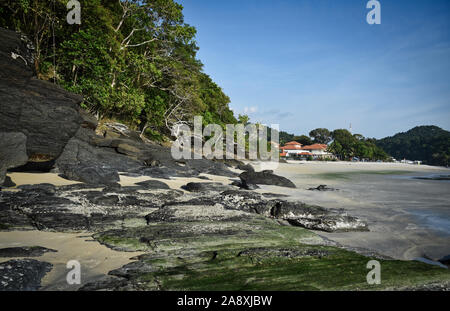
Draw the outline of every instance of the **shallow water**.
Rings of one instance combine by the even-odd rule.
[[[394,166],[384,165],[374,166],[335,164],[334,163],[320,164],[311,163],[302,165],[295,164],[281,165],[276,173],[289,178],[297,185],[298,189],[283,191],[294,199],[300,200],[310,204],[315,204],[330,208],[343,208],[350,214],[361,218],[369,224],[370,232],[326,233],[320,233],[321,235],[351,247],[360,247],[374,250],[382,254],[401,259],[411,259],[425,256],[436,260],[450,254],[450,184],[448,180],[417,179],[413,177],[449,175],[450,170],[421,166]],[[320,183],[340,190],[331,192],[306,191],[310,187],[317,187]]]

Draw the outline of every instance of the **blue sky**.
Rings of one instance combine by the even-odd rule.
[[[231,107],[235,113],[247,113],[252,121],[267,124],[280,124],[280,129],[294,134],[307,134],[311,129],[322,127],[331,129],[348,128],[351,122],[353,132],[369,137],[380,138],[404,131],[418,125],[437,125],[445,129],[450,130],[450,0],[381,0],[381,25],[369,25],[366,21],[367,10],[365,0],[178,0],[184,7],[185,22],[197,28],[197,41],[200,48],[198,57],[205,65],[204,69],[231,99]]]

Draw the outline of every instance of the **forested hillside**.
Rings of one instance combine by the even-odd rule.
[[[137,1],[133,0],[81,0],[81,24],[68,24],[66,17],[69,11],[66,7],[68,0],[3,0],[0,4],[0,27],[20,31],[28,36],[35,49],[34,67],[37,75],[42,79],[52,81],[72,92],[82,94],[85,100],[83,105],[100,119],[115,119],[126,123],[153,138],[159,138],[170,135],[170,126],[176,122],[190,122],[192,115],[203,115],[205,123],[223,124],[237,122],[228,105],[230,100],[202,69],[202,63],[195,57],[198,50],[195,40],[196,29],[184,22],[181,5],[172,0]]]
[[[376,144],[379,146],[392,156],[397,159],[421,160],[430,165],[441,165],[445,166],[449,165],[450,151],[450,132],[442,129],[436,126],[418,126],[404,133],[399,133],[391,137],[388,137],[377,141]]]

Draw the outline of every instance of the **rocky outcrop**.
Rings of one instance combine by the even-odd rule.
[[[206,173],[227,176],[235,176],[224,163],[214,162],[205,159],[176,161],[171,157],[169,148],[142,139],[138,133],[119,123],[109,123],[96,133],[97,120],[81,108],[82,96],[70,93],[50,82],[37,79],[32,71],[33,57],[33,46],[26,38],[18,33],[0,28],[0,68],[0,132],[13,132],[22,133],[26,139],[26,154],[30,157],[30,161],[44,161],[45,165],[29,164],[21,167],[22,170],[51,170],[69,179],[92,184],[107,185],[119,181],[119,172],[126,172],[134,174],[166,178],[170,176],[196,176],[200,173]],[[0,182],[3,181],[5,171],[4,164],[0,169]],[[22,140],[2,139],[1,143],[14,141],[18,145]],[[19,163],[15,163],[6,167],[15,167]],[[17,156],[18,160],[24,159]]]
[[[0,257],[8,258],[9,257],[39,257],[48,252],[56,252],[56,250],[50,249],[43,247],[37,246],[34,246],[30,247],[16,247],[4,248],[0,249]]]
[[[81,96],[70,93],[50,82],[39,80],[33,75],[32,66],[33,62],[32,47],[26,38],[17,33],[0,28],[0,68],[3,68],[0,72],[0,132],[22,132],[27,138],[27,152],[29,156],[42,155],[55,158],[60,154],[69,140],[86,120],[79,105],[83,100]]]
[[[37,291],[41,286],[41,280],[52,268],[52,264],[31,259],[23,259],[21,260],[11,260],[1,263],[0,264],[0,291]]]
[[[260,172],[250,171],[246,171],[240,174],[239,177],[241,180],[243,188],[247,188],[252,187],[249,185],[255,185],[259,184],[266,185],[272,185],[279,186],[283,187],[296,188],[295,184],[288,179],[284,177],[273,174],[273,171],[267,170]]]
[[[0,186],[4,183],[7,170],[16,167],[20,166],[24,164],[28,161],[28,157],[26,151],[26,144],[27,138],[23,133],[17,132],[0,132]]]
[[[120,185],[104,186],[104,190],[98,189],[98,185],[76,185],[57,187],[47,184],[19,186],[20,192],[0,192],[0,223],[3,228],[14,229],[31,229],[61,231],[85,230],[93,232],[110,228],[121,228],[125,225],[133,227],[165,220],[170,218],[172,207],[181,206],[214,206],[218,204],[226,210],[243,212],[249,214],[256,214],[271,218],[287,221],[294,225],[310,229],[330,232],[349,231],[367,231],[367,225],[359,219],[348,215],[340,210],[326,209],[322,207],[268,197],[253,192],[236,190],[220,191],[233,186],[226,186],[216,183],[189,183],[186,188],[191,192],[185,194],[181,191],[168,189],[162,184],[150,182],[145,182],[141,184],[128,187],[120,187]]]
[[[285,220],[293,225],[303,227],[309,229],[330,232],[361,231],[367,231],[368,227],[366,223],[355,217],[347,215],[344,211],[335,209],[326,209],[320,206],[310,205],[300,202],[293,202],[279,199],[269,200],[265,199],[259,194],[242,191],[237,191],[226,191],[222,193],[222,203],[226,208],[233,209],[237,209],[253,213],[261,214],[268,217],[272,217]]]

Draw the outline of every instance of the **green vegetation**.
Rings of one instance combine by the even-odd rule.
[[[100,118],[116,119],[154,137],[159,133],[169,136],[172,124],[179,122],[192,122],[192,115],[202,115],[206,123],[214,123],[222,125],[237,122],[228,105],[230,100],[208,75],[202,72],[202,63],[195,57],[198,49],[195,40],[196,29],[184,22],[181,5],[172,0],[141,1],[135,0],[80,0],[82,10],[81,25],[71,25],[66,22],[67,12],[67,0],[5,0],[0,3],[0,27],[20,31],[27,35],[34,45],[36,54],[34,68],[39,78],[53,81],[68,90],[83,95],[85,99],[83,106]]]
[[[317,128],[319,129],[312,130],[308,135],[314,139],[314,143],[325,144],[327,144],[331,142],[332,138],[332,134],[328,129],[324,128]]]
[[[418,126],[404,133],[399,133],[391,137],[389,137],[376,141],[376,144],[396,159],[420,160],[427,164],[447,166],[450,164],[450,132],[444,130],[435,126]]]
[[[332,132],[331,136],[333,140],[328,149],[331,152],[338,156],[342,160],[348,160],[354,157],[357,157],[361,159],[378,160],[387,160],[389,157],[387,153],[382,149],[375,144],[376,140],[372,139],[364,138],[361,134],[356,134],[352,135],[348,130],[342,129],[337,129]]]

